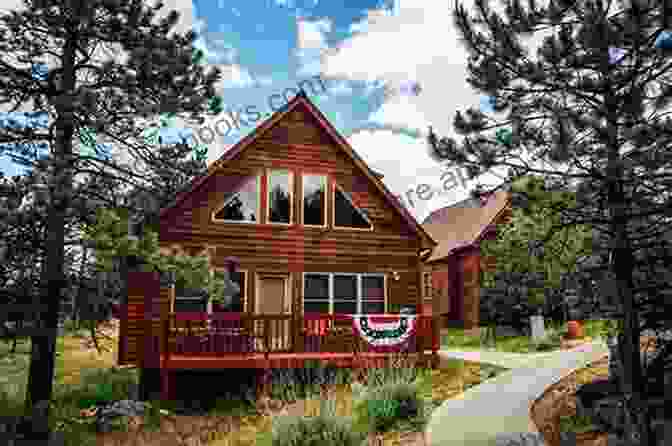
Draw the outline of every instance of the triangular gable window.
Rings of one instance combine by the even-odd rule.
[[[231,222],[254,223],[259,222],[259,176],[254,176],[245,179],[239,187],[227,197],[222,206],[213,213],[213,220],[221,222]]]
[[[358,208],[354,205],[350,197],[342,190],[337,186],[334,187],[334,226],[344,228],[367,229],[372,229],[372,224],[366,215],[365,211]]]

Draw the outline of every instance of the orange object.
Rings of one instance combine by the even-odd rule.
[[[567,321],[567,335],[569,339],[576,339],[583,338],[584,336],[582,323],[579,321]]]

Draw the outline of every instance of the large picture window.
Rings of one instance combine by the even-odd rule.
[[[268,219],[269,223],[273,223],[292,224],[292,191],[293,177],[291,172],[284,170],[271,170],[268,176],[268,211]]]
[[[348,314],[381,314],[385,312],[385,278],[383,274],[359,273],[305,273],[304,278],[304,312]]]
[[[311,226],[325,226],[326,222],[326,176],[322,175],[303,175],[303,224]]]
[[[364,211],[356,207],[352,201],[343,190],[341,190],[338,186],[334,185],[334,226],[339,228],[360,229],[368,230],[372,229],[371,223],[366,216]]]
[[[259,221],[259,201],[260,187],[259,176],[255,176],[244,179],[241,183],[225,200],[222,206],[213,213],[213,220],[219,222],[255,223]]]

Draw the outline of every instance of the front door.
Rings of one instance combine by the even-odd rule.
[[[259,273],[257,277],[256,310],[256,314],[261,315],[276,316],[274,319],[264,323],[260,321],[256,322],[256,326],[257,336],[264,336],[263,332],[265,324],[270,324],[270,347],[271,351],[283,351],[291,349],[291,317],[280,319],[277,316],[284,315],[291,315],[291,306],[290,277],[287,273],[282,274],[276,273]]]

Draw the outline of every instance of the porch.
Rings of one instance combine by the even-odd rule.
[[[354,326],[352,315],[326,314],[306,314],[298,317],[290,314],[265,315],[254,315],[243,313],[173,313],[160,321],[160,331],[155,321],[147,320],[146,333],[139,358],[144,367],[154,367],[162,369],[215,369],[236,368],[303,367],[306,361],[317,360],[328,362],[340,367],[379,366],[392,354],[400,352],[430,365],[438,357],[439,339],[432,317],[427,315],[414,315],[409,318],[409,328],[403,342],[395,346],[371,345]],[[396,323],[401,315],[366,315],[373,320],[382,323]]]

